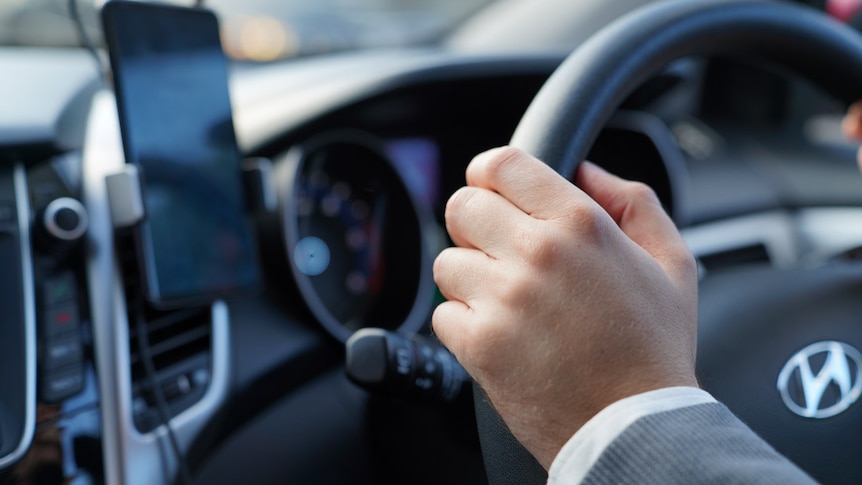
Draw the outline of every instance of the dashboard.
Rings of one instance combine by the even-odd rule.
[[[0,483],[170,483],[185,465],[199,483],[480,483],[485,479],[472,410],[468,406],[394,397],[363,390],[344,377],[344,341],[359,328],[374,327],[427,336],[434,303],[441,301],[429,271],[434,255],[449,244],[441,219],[447,197],[464,183],[464,168],[475,153],[507,143],[524,110],[563,57],[554,55],[467,55],[432,48],[342,55],[270,65],[235,65],[230,76],[237,138],[244,156],[250,223],[259,248],[263,283],[254,290],[207,305],[167,311],[149,306],[141,296],[139,262],[122,219],[127,212],[106,181],[125,170],[115,98],[87,53],[70,50],[0,48],[0,66],[16,75],[0,80],[8,109],[0,110],[0,256],[2,271],[0,362]],[[721,297],[742,284],[731,275],[768,268],[796,273],[837,265],[856,275],[862,240],[862,180],[855,163],[855,147],[835,136],[843,107],[802,82],[727,60],[684,60],[630,98],[605,129],[589,158],[627,177],[646,181],[654,188],[701,263],[704,289],[722,286]],[[717,323],[723,314],[718,296],[704,297]],[[702,324],[703,338],[722,340],[712,321]],[[167,429],[156,395],[163,393],[171,425]],[[706,342],[705,360],[728,358],[726,347],[716,357]],[[780,448],[794,458],[805,454],[794,445]],[[157,376],[149,378],[143,360],[154,362]],[[136,314],[144,314],[145,334],[135,324]],[[147,339],[152,356],[142,354],[141,339]],[[183,450],[185,464],[177,460],[172,447]]]

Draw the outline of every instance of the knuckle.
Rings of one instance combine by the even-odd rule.
[[[523,150],[510,146],[504,146],[496,150],[491,157],[486,158],[483,163],[479,165],[478,169],[483,172],[486,178],[493,181],[498,180],[508,172],[513,164],[515,164],[528,155]]]
[[[697,260],[693,252],[686,246],[675,255],[675,263],[693,278],[697,279],[699,269]]]
[[[645,202],[658,203],[658,198],[654,190],[646,184],[641,182],[632,181],[627,183],[625,190],[630,200],[638,202]]]
[[[476,189],[469,187],[461,187],[448,199],[445,210],[445,218],[448,220],[459,215],[464,212],[465,209],[476,194]]]
[[[592,236],[597,235],[600,227],[600,222],[603,216],[602,211],[598,206],[586,204],[577,204],[568,208],[568,220],[576,231],[583,236]]]
[[[534,266],[527,266],[520,270],[513,273],[501,287],[499,292],[501,307],[517,312],[524,308],[529,307],[534,298],[537,288],[541,288],[540,282],[536,280],[547,273],[541,268],[537,268]]]
[[[524,151],[518,148],[510,146],[503,146],[489,160],[487,166],[489,171],[497,173],[501,172],[508,166],[522,159],[526,154]]]
[[[524,279],[517,279],[519,280],[514,280],[501,289],[500,294],[504,305],[514,308],[520,308],[529,299],[530,291],[530,286]]]
[[[534,228],[524,229],[513,235],[512,240],[512,245],[525,263],[530,267],[543,267],[546,259],[549,258],[549,252],[554,252],[555,246],[547,230],[542,227],[532,227]]]
[[[561,254],[563,250],[563,241],[558,240],[560,238],[548,236],[538,241],[530,255],[529,259],[532,266],[542,271],[553,269],[560,259]]]

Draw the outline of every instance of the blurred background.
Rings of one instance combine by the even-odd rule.
[[[215,10],[220,17],[225,51],[232,58],[240,61],[263,62],[349,50],[432,44],[442,38],[465,19],[493,0],[207,0],[204,5]],[[0,0],[0,45],[76,47],[81,44],[70,19],[70,1],[75,1],[88,34],[95,44],[102,43],[97,11],[104,2],[99,0]],[[193,0],[164,2],[190,6]]]

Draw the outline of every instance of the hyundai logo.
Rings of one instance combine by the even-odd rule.
[[[777,387],[785,404],[791,411],[800,416],[815,419],[822,419],[838,415],[850,407],[862,394],[862,380],[859,375],[862,368],[862,353],[848,344],[835,341],[822,341],[808,346],[793,355],[784,366],[778,376]],[[813,368],[820,364],[816,375]]]

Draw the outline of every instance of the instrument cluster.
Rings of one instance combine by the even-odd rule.
[[[431,273],[436,227],[430,205],[438,196],[435,144],[424,138],[385,141],[362,132],[341,132],[322,135],[293,147],[277,163],[275,171],[278,197],[278,245],[291,277],[293,288],[316,321],[338,340],[344,341],[359,328],[376,327],[413,334],[429,321],[435,290]]]

